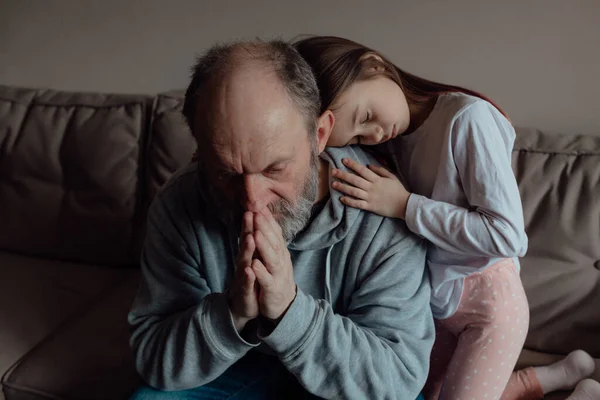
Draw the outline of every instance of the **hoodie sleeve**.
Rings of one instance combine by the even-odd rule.
[[[234,326],[225,293],[212,293],[204,276],[205,266],[198,262],[196,237],[189,222],[182,205],[171,196],[159,195],[150,209],[145,244],[143,249],[141,266],[142,276],[140,286],[128,319],[131,326],[131,343],[138,372],[150,386],[163,390],[179,390],[200,386],[216,378],[257,344],[249,343],[240,336]]]
[[[343,315],[334,313],[331,305],[326,300],[318,300],[299,290],[296,298],[287,312],[274,330],[263,339],[279,356],[284,365],[291,371],[308,391],[323,398],[356,399],[416,399],[426,380],[429,364],[429,359],[434,337],[434,326],[429,304],[430,292],[428,276],[425,272],[425,246],[404,227],[399,227],[403,222],[384,219],[372,241],[371,249],[360,261],[361,273],[351,297],[347,312]],[[406,233],[402,236],[397,234],[398,230]]]
[[[527,247],[527,237],[525,232],[521,200],[516,180],[511,165],[511,156],[515,135],[514,130],[508,121],[492,106],[480,100],[466,108],[455,121],[451,134],[453,158],[462,184],[462,189],[470,206],[466,208],[443,202],[434,200],[412,193],[407,206],[406,221],[412,231],[425,238],[441,249],[459,254],[475,254],[493,257],[519,257],[525,254]]]

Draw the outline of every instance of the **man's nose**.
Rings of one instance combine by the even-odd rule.
[[[248,211],[255,212],[262,211],[264,207],[269,203],[267,198],[268,194],[267,182],[261,175],[255,174],[244,175],[244,195],[242,200],[244,209]]]

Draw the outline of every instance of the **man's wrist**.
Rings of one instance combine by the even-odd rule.
[[[296,298],[297,294],[297,285],[294,285],[294,294],[290,301],[289,302],[286,307],[279,316],[279,317],[274,319],[268,318],[266,318],[276,326],[281,321],[293,303]]]
[[[246,325],[251,319],[244,317],[240,316],[239,314],[235,312],[233,305],[233,298],[228,290],[226,294],[227,302],[232,319],[237,332],[241,334],[242,331]]]
[[[238,316],[232,311],[230,309],[232,317],[234,325],[234,326],[239,334],[242,332],[246,325],[250,320],[250,319]]]

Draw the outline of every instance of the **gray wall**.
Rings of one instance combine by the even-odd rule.
[[[257,0],[216,1],[181,0],[177,1],[139,0],[0,0],[0,83],[7,84],[77,90],[148,93],[185,87],[194,55],[216,41],[238,38],[275,37],[291,38],[301,33],[330,34],[346,36],[372,46],[386,54],[402,68],[428,78],[469,87],[488,94],[508,112],[515,124],[566,133],[600,133],[600,0],[453,0],[449,1],[409,0],[385,1],[347,0],[297,1]]]

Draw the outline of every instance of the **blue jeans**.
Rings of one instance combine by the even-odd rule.
[[[305,399],[318,399],[303,388],[296,379],[281,363],[276,357],[266,355],[256,352],[250,352],[234,364],[216,379],[202,386],[187,390],[166,392],[153,389],[147,386],[140,387],[129,400],[230,400]]]
[[[202,386],[187,390],[166,392],[153,389],[147,386],[140,387],[129,399],[131,400],[236,400],[305,399],[320,399],[305,390],[291,373],[274,357],[254,352],[250,352],[227,370],[220,376],[214,380]],[[423,400],[422,394],[416,400]]]

